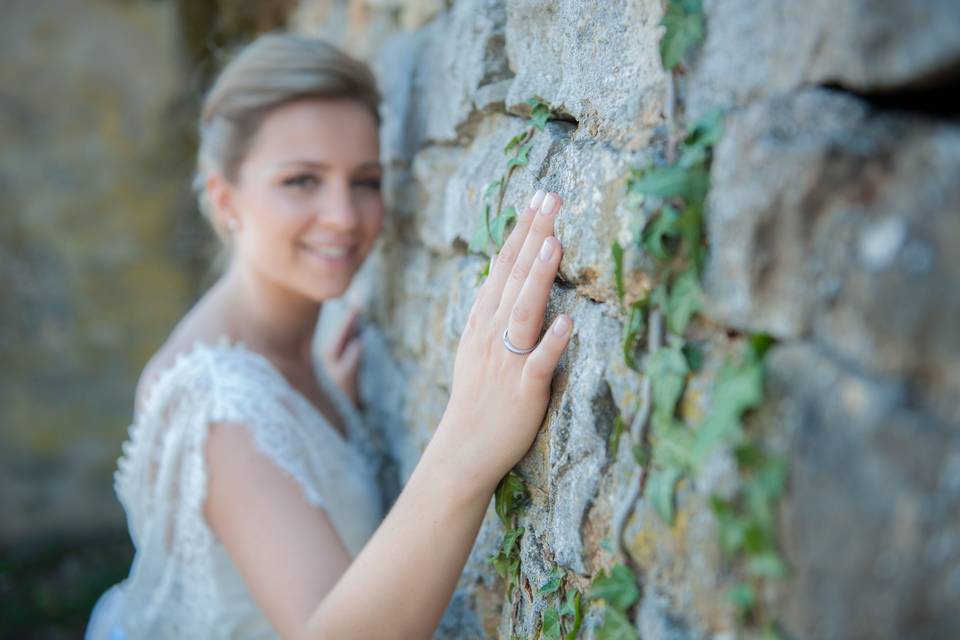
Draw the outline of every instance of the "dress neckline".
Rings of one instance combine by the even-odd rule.
[[[150,387],[146,388],[143,410],[134,416],[134,423],[138,422],[145,416],[152,415],[158,392],[162,388],[181,371],[186,364],[199,354],[205,351],[225,350],[251,358],[264,365],[279,381],[295,400],[306,407],[342,445],[349,446],[354,442],[350,424],[352,416],[347,414],[351,402],[336,385],[329,379],[322,367],[314,366],[314,372],[320,387],[330,398],[335,410],[339,412],[344,419],[347,430],[346,438],[311,401],[285,377],[281,371],[263,354],[249,347],[241,339],[231,340],[227,335],[220,333],[212,344],[200,338],[195,338],[190,348],[176,354],[174,362],[166,366],[157,376]]]

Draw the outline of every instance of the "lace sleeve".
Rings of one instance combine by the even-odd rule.
[[[219,607],[212,547],[216,541],[203,515],[207,478],[204,450],[209,424],[216,422],[238,424],[250,430],[257,448],[284,472],[296,480],[310,504],[326,509],[324,481],[318,471],[330,467],[326,460],[312,459],[325,449],[310,442],[310,434],[298,418],[289,393],[261,361],[220,342],[216,348],[196,349],[178,362],[158,380],[124,448],[115,477],[115,490],[127,513],[131,536],[137,551],[125,589],[126,629],[131,637],[171,637],[184,632],[190,637],[214,637]]]

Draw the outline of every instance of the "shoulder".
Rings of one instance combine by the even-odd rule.
[[[135,391],[134,408],[135,415],[141,416],[155,393],[162,386],[169,389],[168,395],[176,395],[176,388],[187,389],[192,387],[196,377],[208,372],[209,368],[218,362],[230,357],[237,347],[242,346],[216,301],[212,300],[208,292],[178,323],[164,342],[148,361],[141,372]],[[181,384],[168,384],[170,378],[172,382]]]

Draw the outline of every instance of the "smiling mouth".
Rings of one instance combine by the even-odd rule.
[[[316,246],[300,245],[301,250],[314,257],[328,263],[342,264],[350,261],[355,253],[356,245]]]

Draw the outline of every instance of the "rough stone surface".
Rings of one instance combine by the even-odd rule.
[[[468,253],[486,184],[504,175],[503,145],[526,124],[527,98],[540,95],[557,116],[532,141],[528,165],[513,171],[502,205],[522,208],[536,188],[558,191],[566,200],[556,225],[565,252],[546,321],[562,309],[574,317],[576,332],[554,379],[554,394],[540,433],[517,468],[531,492],[531,505],[520,519],[521,585],[511,600],[486,558],[495,552],[505,532],[491,505],[436,638],[537,638],[544,609],[558,603],[536,592],[556,566],[565,570],[566,586],[586,593],[599,570],[627,560],[635,567],[643,595],[629,615],[645,640],[730,640],[746,635],[727,593],[742,571],[719,550],[710,496],[732,496],[742,481],[732,451],[722,446],[676,488],[676,522],[667,526],[646,497],[634,502],[624,530],[624,556],[613,552],[611,523],[641,476],[625,434],[615,460],[608,441],[615,415],[630,422],[640,406],[642,376],[625,367],[621,344],[625,313],[615,291],[610,246],[615,239],[624,246],[625,302],[641,298],[657,284],[653,260],[632,242],[646,215],[627,208],[624,190],[630,167],[663,162],[670,131],[668,86],[674,86],[678,127],[716,106],[727,107],[725,134],[715,154],[707,215],[706,307],[685,336],[702,354],[702,366],[688,378],[679,414],[694,430],[711,409],[718,371],[751,332],[769,332],[782,341],[769,354],[766,400],[744,427],[792,464],[789,485],[779,513],[780,541],[791,577],[766,587],[760,597],[789,638],[937,638],[957,635],[952,613],[958,585],[955,535],[960,472],[958,342],[958,153],[957,118],[884,110],[850,92],[810,87],[823,82],[866,93],[954,83],[959,36],[954,3],[862,1],[835,6],[706,1],[707,41],[693,52],[671,85],[659,64],[660,2],[582,4],[563,0],[473,0],[444,9],[417,29],[398,29],[371,57],[386,89],[384,156],[393,173],[385,193],[393,209],[380,245],[352,292],[370,303],[362,391],[374,421],[381,422],[398,492],[444,410],[456,347],[487,256]],[[580,638],[596,638],[603,606],[585,600],[586,615]]]
[[[700,113],[714,105],[745,105],[762,98],[788,92],[813,83],[834,83],[858,92],[868,93],[931,86],[957,80],[960,63],[960,38],[956,37],[960,20],[960,4],[951,0],[925,0],[910,2],[895,0],[856,0],[785,3],[774,0],[708,0],[704,2],[709,28],[702,50],[695,60],[689,84],[689,106],[692,113]]]
[[[469,252],[485,186],[505,173],[504,144],[527,123],[529,97],[540,95],[555,115],[533,139],[528,164],[513,171],[502,204],[522,208],[538,187],[559,192],[566,201],[556,225],[565,252],[545,320],[567,311],[577,327],[554,379],[552,399],[539,434],[516,470],[526,480],[532,503],[520,518],[520,587],[511,600],[488,560],[505,534],[492,502],[435,638],[538,638],[544,609],[559,603],[537,592],[555,567],[565,571],[565,586],[587,593],[598,572],[625,561],[635,569],[642,596],[627,614],[644,640],[713,640],[749,637],[727,594],[745,568],[720,552],[711,496],[733,496],[745,478],[730,447],[722,446],[676,488],[674,523],[665,524],[649,498],[630,498],[643,477],[625,433],[614,458],[609,437],[617,414],[630,424],[642,403],[643,375],[626,368],[621,342],[626,313],[616,294],[610,246],[624,245],[625,303],[640,299],[658,284],[654,261],[634,241],[646,219],[625,204],[629,168],[663,162],[676,135],[712,106],[726,108],[725,134],[715,153],[707,212],[706,304],[684,336],[703,359],[688,379],[678,415],[695,431],[713,406],[718,372],[755,331],[779,338],[767,356],[766,399],[744,419],[744,430],[791,464],[787,491],[778,508],[779,545],[789,568],[788,578],[764,585],[759,600],[788,638],[943,638],[960,636],[954,610],[960,597],[960,399],[960,188],[960,123],[947,104],[923,114],[905,93],[922,87],[944,97],[957,82],[960,23],[957,2],[873,0],[800,3],[705,0],[707,36],[671,78],[659,60],[660,0],[585,3],[572,0],[300,0],[289,28],[322,35],[373,65],[383,92],[382,158],[388,169],[383,191],[389,210],[382,236],[346,297],[324,304],[321,336],[354,299],[367,305],[360,393],[374,430],[364,448],[377,461],[388,509],[418,462],[446,407],[456,349],[488,256]],[[127,419],[138,362],[105,357],[114,352],[145,360],[185,306],[196,276],[182,267],[169,209],[186,183],[189,160],[157,152],[174,137],[165,118],[169,97],[181,80],[173,63],[177,31],[171,2],[71,3],[7,3],[2,24],[0,82],[0,268],[14,283],[0,294],[0,354],[15,377],[0,388],[4,424],[0,432],[0,538],[47,530],[59,521],[109,522],[120,515],[107,481]],[[586,600],[581,638],[597,638],[604,605]],[[260,25],[232,3],[218,3],[222,23]],[[294,1],[259,4],[251,16],[271,16]],[[628,506],[621,554],[611,527]],[[636,353],[642,369],[650,358],[643,340]],[[84,501],[96,482],[101,502]],[[90,284],[114,281],[108,295]]]
[[[658,25],[661,15],[660,3],[653,0],[618,0],[591,4],[588,11],[578,0],[507,0],[506,46],[511,69],[516,74],[506,100],[507,108],[522,109],[524,101],[537,94],[562,113],[573,118],[580,124],[576,137],[612,141],[620,146],[657,124],[662,104],[664,82],[658,52]]]
[[[960,187],[954,177],[960,173],[960,128],[955,124],[926,122],[906,115],[873,114],[852,97],[821,90],[794,94],[759,104],[731,117],[714,164],[709,229],[713,247],[707,278],[711,315],[736,327],[791,338],[810,337],[839,355],[878,373],[908,372],[960,396],[960,333],[953,318],[960,317],[960,300],[943,293],[960,290]],[[950,400],[938,409],[953,420],[960,420],[960,404]]]
[[[710,256],[706,274],[706,308],[686,336],[703,354],[702,367],[690,377],[679,413],[694,428],[710,409],[714,382],[724,361],[743,346],[742,332],[768,331],[783,341],[769,354],[767,399],[746,426],[792,463],[788,492],[780,511],[781,543],[791,574],[762,593],[789,638],[937,638],[958,635],[951,609],[958,592],[956,524],[960,478],[958,338],[957,185],[959,143],[956,118],[885,112],[851,94],[809,86],[826,82],[860,93],[944,86],[956,81],[958,49],[956,2],[897,3],[883,0],[801,5],[706,1],[707,37],[675,81],[678,125],[717,105],[731,109],[713,166],[707,219]],[[536,593],[554,567],[564,568],[568,585],[586,593],[598,571],[626,559],[611,552],[611,523],[640,473],[626,444],[612,460],[607,444],[615,414],[631,420],[639,405],[642,378],[624,366],[620,343],[624,313],[616,298],[610,252],[614,239],[625,246],[626,302],[641,298],[655,285],[652,261],[631,242],[644,221],[624,205],[628,168],[662,160],[670,99],[658,52],[660,2],[613,2],[590,6],[564,0],[472,0],[459,3],[301,2],[296,28],[329,35],[373,63],[385,95],[382,157],[390,169],[385,195],[392,209],[382,239],[349,294],[369,304],[361,387],[371,421],[383,431],[377,445],[388,502],[393,502],[445,410],[456,347],[486,258],[466,251],[479,217],[484,186],[505,174],[504,143],[525,125],[526,99],[539,94],[558,115],[533,139],[529,164],[513,172],[502,205],[522,208],[536,187],[558,191],[566,201],[556,227],[565,252],[546,321],[562,309],[573,316],[577,331],[559,368],[543,428],[517,470],[529,486],[532,503],[521,519],[521,584],[511,601],[488,561],[505,532],[491,505],[435,638],[537,637],[543,610],[553,602]],[[677,488],[675,523],[666,525],[646,498],[634,503],[624,536],[626,558],[637,568],[643,596],[630,613],[643,639],[729,639],[743,635],[726,592],[737,581],[737,569],[720,553],[710,496],[731,495],[741,481],[731,452],[722,448]],[[587,601],[582,638],[596,638],[603,608]]]
[[[777,408],[775,428],[787,438],[791,459],[791,491],[782,515],[785,549],[795,577],[783,609],[788,627],[797,637],[834,638],[945,638],[960,635],[960,624],[951,606],[960,596],[960,434],[955,427],[915,404],[905,379],[864,375],[841,357],[811,345],[793,344],[776,349],[769,358],[771,403]]]

